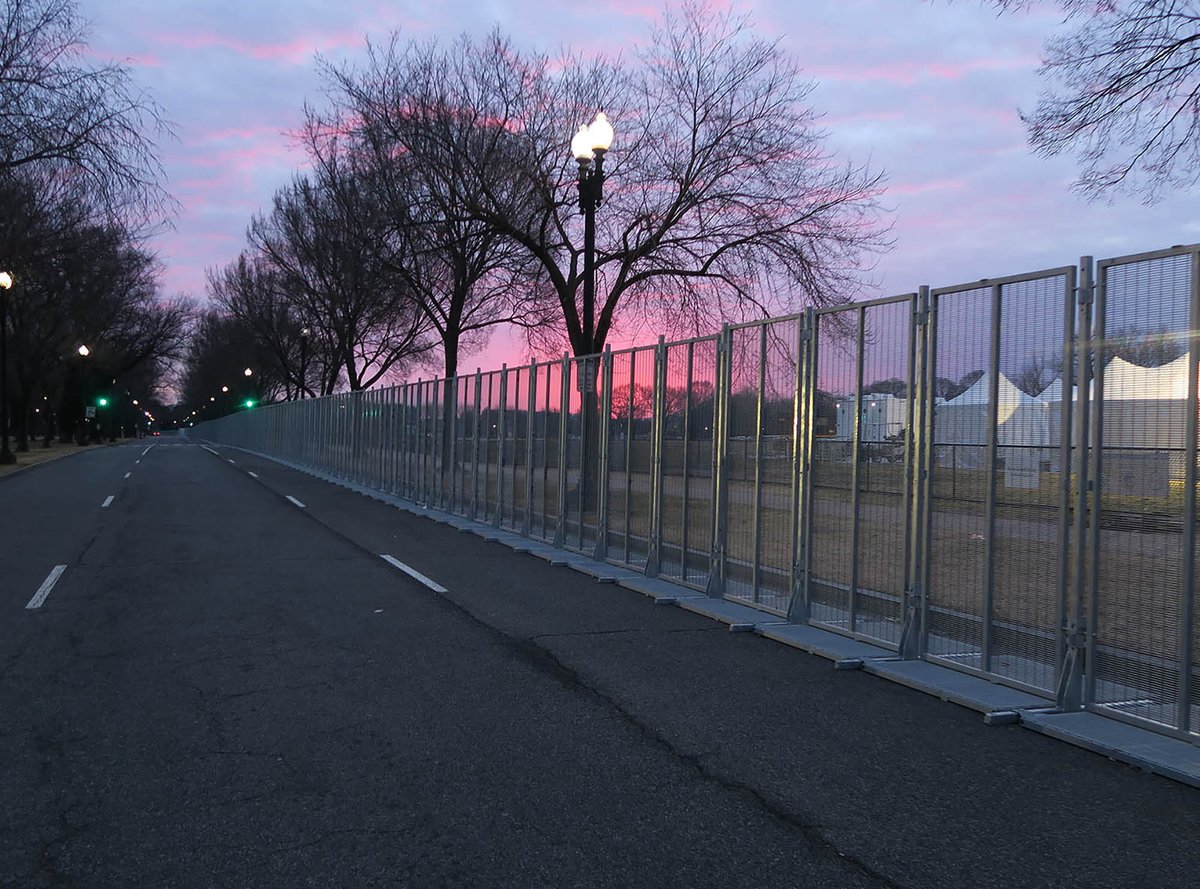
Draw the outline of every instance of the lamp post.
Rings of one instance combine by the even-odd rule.
[[[614,131],[604,112],[599,111],[590,125],[581,125],[571,143],[571,152],[578,164],[578,188],[580,212],[584,217],[584,285],[582,331],[586,355],[596,351],[594,313],[595,289],[595,211],[602,205],[605,176],[603,166],[604,157],[612,142]]]
[[[306,326],[301,328],[300,333],[300,365],[299,398],[303,400],[306,396],[306,374],[307,342],[311,332],[310,328]]]
[[[85,362],[91,353],[91,349],[85,344],[81,344],[76,351],[80,358],[80,390],[84,416],[79,419],[76,429],[76,441],[79,446],[85,446],[90,437],[88,410],[95,411],[94,405],[88,405],[88,374]]]
[[[6,271],[0,271],[0,464],[11,464],[16,462],[16,458],[9,449],[8,438],[7,357],[6,333],[7,319],[7,294],[13,284],[12,275]]]
[[[603,165],[604,157],[612,142],[614,131],[604,112],[599,111],[590,125],[581,125],[571,143],[571,152],[578,165],[578,188],[580,212],[584,217],[584,267],[582,319],[582,355],[593,355],[597,350],[595,328],[595,212],[602,205],[605,176]],[[591,468],[592,454],[597,452],[599,421],[596,385],[597,359],[589,358],[577,364],[578,386],[581,396],[581,453],[579,493],[580,525],[595,501],[598,476]]]

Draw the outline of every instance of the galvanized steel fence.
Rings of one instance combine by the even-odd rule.
[[[274,404],[202,424],[202,436],[582,552],[804,623],[1039,694],[1063,709],[1085,708],[1196,741],[1200,738],[1200,615],[1196,606],[1197,378],[1200,319],[1200,245],[939,288],[725,328],[717,335],[309,400]]]

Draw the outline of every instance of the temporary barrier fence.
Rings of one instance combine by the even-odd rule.
[[[1195,741],[1200,740],[1200,609],[1196,608],[1200,245],[943,287],[725,327],[715,335],[358,392],[262,406],[200,425],[203,436],[562,546],[785,617],[1038,694],[1064,710],[1087,709]]]

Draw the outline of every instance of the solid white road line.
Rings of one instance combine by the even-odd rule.
[[[259,477],[256,473],[252,471],[248,471],[248,475],[249,475],[254,478],[258,478]]]
[[[52,570],[26,606],[26,609],[36,609],[40,608],[59,579],[66,569],[67,565],[57,565]]]
[[[423,574],[388,554],[381,554],[381,558],[435,592],[440,593],[445,593],[449,591],[447,589]]]
[[[150,445],[152,446],[148,446],[142,453],[141,456],[144,456],[143,457],[151,450],[154,445]]]
[[[305,505],[300,501],[294,497],[290,495],[285,495],[287,499],[297,506],[301,508],[305,508]]]
[[[125,479],[129,479],[130,478],[132,473],[131,472],[127,472],[124,476]]]
[[[109,507],[114,500],[116,495],[109,495],[102,504],[101,508],[105,508]]]
[[[219,456],[218,452],[212,448],[206,445],[203,445],[202,448],[207,451],[215,455]]]

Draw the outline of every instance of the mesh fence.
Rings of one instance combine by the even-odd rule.
[[[1200,324],[1198,247],[1102,261],[1091,263],[815,310],[799,316],[728,326],[717,335],[264,407],[203,424],[204,436],[690,585],[726,598],[1041,694],[1047,699],[1194,737],[1200,727],[1200,616],[1195,602],[1197,489],[1197,329]]]
[[[1196,416],[1194,355],[1190,350],[1195,328],[1195,253],[1174,250],[1163,255],[1106,262],[1099,265],[1094,369],[1092,469],[1096,492],[1090,589],[1095,628],[1089,674],[1089,698],[1102,709],[1186,730],[1196,727],[1195,668],[1195,434]]]

